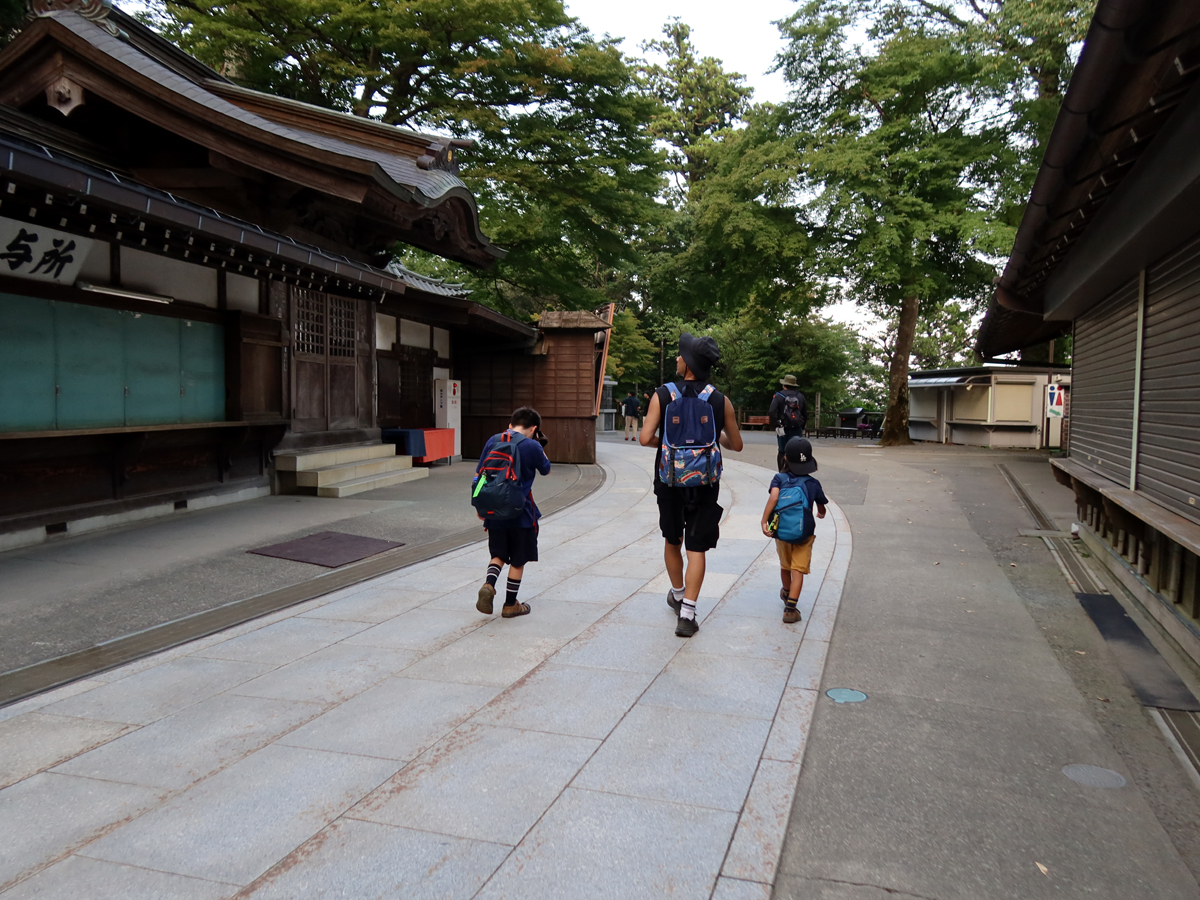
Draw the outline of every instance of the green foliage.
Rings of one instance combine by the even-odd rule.
[[[794,88],[783,114],[787,130],[798,140],[799,166],[796,188],[813,223],[814,251],[822,272],[846,286],[850,296],[896,324],[891,359],[887,441],[907,441],[907,372],[913,350],[929,359],[956,355],[944,345],[960,343],[967,318],[989,294],[995,260],[1008,252],[1016,219],[1014,197],[1024,198],[1031,179],[1031,151],[1046,132],[1070,68],[1069,49],[1089,15],[1092,1],[1031,0],[1027,3],[975,0],[969,6],[925,0],[807,0],[781,27],[789,43],[778,64]],[[917,340],[918,319],[934,331]],[[867,44],[855,43],[865,32]]]
[[[606,374],[619,381],[614,396],[623,396],[627,389],[643,391],[649,387],[657,386],[659,362],[659,347],[650,341],[642,331],[637,316],[628,308],[615,315],[611,331],[606,368]]]
[[[657,228],[643,236],[640,290],[653,308],[683,316],[732,315],[752,302],[784,314],[802,314],[821,301],[821,291],[812,284],[807,227],[793,201],[792,188],[796,167],[794,140],[781,132],[770,106],[749,106],[750,92],[740,75],[724,72],[718,59],[697,57],[689,39],[689,28],[675,20],[663,28],[666,39],[647,44],[659,61],[642,66],[644,82],[662,104],[650,127],[671,145],[670,161],[677,181],[665,198],[669,206]]]
[[[712,152],[733,130],[748,108],[752,92],[741,74],[725,72],[720,60],[710,57],[697,58],[690,40],[691,28],[675,17],[662,28],[664,39],[646,42],[642,49],[655,53],[663,62],[645,64],[640,68],[642,88],[658,100],[660,106],[650,125],[649,133],[671,146],[670,167],[676,179],[671,197],[677,204],[688,199],[690,189],[713,169]]]
[[[937,307],[919,319],[912,352],[915,365],[921,369],[935,369],[974,365],[973,347],[977,330],[977,323],[981,310],[974,306],[956,301],[951,301]]]
[[[20,30],[24,22],[28,9],[27,0],[0,0],[0,48],[8,43]]]
[[[403,126],[474,138],[478,146],[465,154],[463,178],[479,199],[483,231],[510,254],[489,273],[461,272],[461,277],[499,308],[518,315],[550,306],[587,309],[604,300],[607,272],[631,264],[633,234],[655,218],[663,161],[647,129],[657,103],[638,89],[633,69],[611,41],[598,41],[565,12],[560,0],[239,0],[156,0],[152,22],[187,51],[248,87]]]

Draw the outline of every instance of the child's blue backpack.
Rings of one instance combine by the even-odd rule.
[[[525,496],[521,486],[521,463],[518,445],[528,438],[517,432],[507,431],[492,438],[492,444],[472,484],[471,502],[481,519],[488,521],[500,521],[518,518],[524,510]]]
[[[811,499],[806,488],[809,476],[785,475],[774,511],[778,518],[778,523],[775,535],[776,539],[787,543],[798,544],[804,543],[813,534],[811,508]]]
[[[664,413],[663,437],[659,473],[659,480],[665,485],[673,487],[690,487],[715,485],[719,482],[722,472],[722,459],[712,407],[708,401],[715,389],[710,383],[694,397],[686,397],[684,388],[677,384],[664,384],[671,398]]]

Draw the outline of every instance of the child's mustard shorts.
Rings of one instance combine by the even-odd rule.
[[[775,542],[781,568],[804,574],[810,574],[812,551],[815,534],[801,544],[793,544],[779,540]]]

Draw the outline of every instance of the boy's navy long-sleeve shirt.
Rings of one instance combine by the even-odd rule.
[[[526,498],[525,507],[520,517],[516,519],[489,523],[491,527],[511,527],[532,528],[541,515],[532,497],[532,485],[537,474],[548,475],[551,470],[551,464],[540,443],[536,440],[530,438],[519,442],[517,449],[521,462],[521,489]],[[497,437],[489,438],[483,449],[476,471],[479,472]]]

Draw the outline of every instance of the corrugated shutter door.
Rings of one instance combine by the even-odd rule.
[[[1200,419],[1200,239],[1193,240],[1147,271],[1147,290],[1144,332],[1137,490],[1174,511],[1200,523]]]
[[[1071,402],[1070,453],[1071,459],[1124,486],[1129,483],[1134,399],[1134,378],[1137,326],[1138,280],[1134,279],[1076,320],[1073,350],[1073,370]]]

